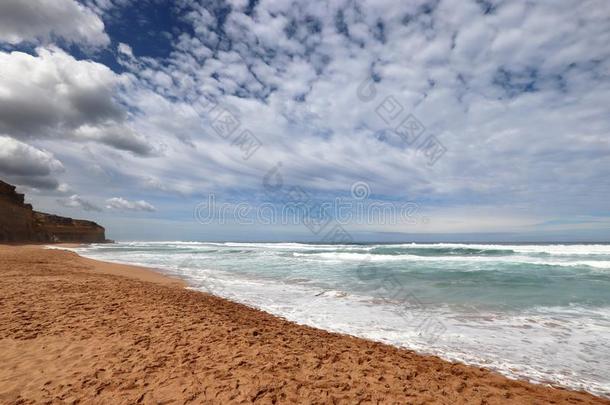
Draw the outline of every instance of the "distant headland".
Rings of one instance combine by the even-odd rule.
[[[100,243],[109,242],[105,237],[105,229],[96,223],[91,221],[74,219],[40,212],[34,211],[32,205],[24,202],[24,195],[15,191],[16,187],[0,180],[0,243]]]

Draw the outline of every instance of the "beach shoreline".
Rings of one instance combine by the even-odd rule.
[[[5,366],[0,373],[0,403],[85,401],[89,402],[152,403],[168,400],[226,403],[245,402],[278,403],[356,403],[360,402],[411,403],[606,403],[610,401],[590,394],[509,379],[492,371],[448,361],[380,343],[303,326],[238,303],[186,288],[186,283],[152,269],[87,259],[67,250],[45,249],[44,245],[0,246],[0,262],[3,274],[0,334],[0,360]]]

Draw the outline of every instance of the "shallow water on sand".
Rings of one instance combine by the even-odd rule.
[[[185,279],[193,288],[206,291],[259,308],[299,323],[359,336],[438,355],[443,358],[489,367],[509,376],[551,383],[610,397],[610,249],[610,245],[468,244],[323,245],[286,243],[130,242],[73,249],[83,256],[105,260],[154,267]]]

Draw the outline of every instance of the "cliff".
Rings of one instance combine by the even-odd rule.
[[[32,205],[24,203],[24,195],[16,192],[15,187],[0,180],[0,242],[65,242],[88,243],[101,243],[106,241],[104,228],[94,222],[63,217],[34,211]]]

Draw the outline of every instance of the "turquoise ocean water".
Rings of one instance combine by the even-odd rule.
[[[508,376],[581,389],[610,398],[610,245],[576,244],[393,244],[333,245],[285,243],[126,242],[109,245],[94,245],[73,250],[84,256],[110,261],[150,266],[185,279],[193,289],[205,291],[256,307],[299,323],[376,340],[496,370]]]

